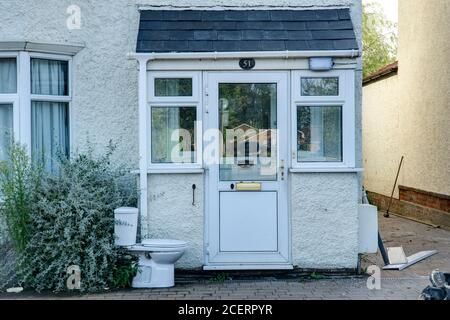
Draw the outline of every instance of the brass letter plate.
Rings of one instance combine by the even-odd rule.
[[[261,191],[262,189],[262,184],[260,183],[238,183],[236,186],[236,190],[239,191]]]

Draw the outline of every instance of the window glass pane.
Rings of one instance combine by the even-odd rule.
[[[41,59],[31,59],[31,88],[32,94],[45,95],[51,95],[66,96],[69,94],[68,85],[68,62],[64,61]]]
[[[192,78],[155,78],[155,96],[159,97],[180,96],[192,96],[193,89],[192,88]]]
[[[342,107],[309,107],[299,106],[297,109],[297,150],[299,162],[343,162],[342,143]]]
[[[0,94],[17,93],[17,66],[15,58],[0,58]]]
[[[57,158],[62,155],[69,156],[70,149],[69,132],[69,110],[68,103],[50,102],[32,101],[32,156],[33,160],[41,162],[47,171],[57,171]]]
[[[151,110],[152,146],[151,144],[152,156],[152,163],[196,163],[196,133],[195,126],[197,115],[196,107],[153,107]]]
[[[8,160],[9,149],[11,145],[13,137],[13,104],[0,104],[0,161],[4,161]]]
[[[311,77],[309,78],[301,78],[301,96],[339,96],[339,77],[331,77],[315,78]]]
[[[238,84],[219,83],[219,127],[223,135],[223,142],[224,148],[220,164],[220,181],[277,181],[277,83],[244,83]]]

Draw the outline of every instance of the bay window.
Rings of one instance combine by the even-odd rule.
[[[0,57],[0,94],[13,94],[17,93],[17,63],[16,58],[9,57],[5,58]]]
[[[9,149],[14,138],[14,132],[17,128],[16,125],[18,115],[17,106],[18,97],[17,92],[17,54],[0,54],[0,161],[7,161],[8,159]]]
[[[33,160],[38,161],[43,164],[46,170],[51,171],[56,170],[56,161],[59,156],[69,156],[70,149],[69,132],[69,104],[70,100],[69,83],[69,61],[63,60],[50,59],[39,57],[31,57],[31,152]]]
[[[56,158],[62,155],[68,157],[70,150],[70,144],[69,115],[71,99],[70,80],[70,72],[71,58],[67,56],[42,54],[25,52],[13,53],[0,53],[0,160],[7,160],[8,149],[14,139],[27,147],[29,154],[34,161],[40,161],[48,171],[56,170]]]
[[[201,131],[200,92],[200,73],[196,72],[149,72],[149,116],[150,120],[149,139],[149,150],[150,168],[157,169],[201,168]]]
[[[6,104],[0,103],[0,161],[7,161],[8,159],[9,148],[11,144],[12,140],[13,126],[13,104]]]
[[[354,73],[349,70],[336,70],[322,73],[306,71],[293,72],[292,89],[294,93],[293,112],[292,117],[294,131],[292,139],[293,157],[293,169],[347,168],[355,168],[355,115],[353,90],[354,86]]]

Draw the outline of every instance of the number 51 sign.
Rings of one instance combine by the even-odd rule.
[[[256,63],[255,64],[255,59],[251,58],[244,58],[239,61],[239,66],[244,70],[250,70],[254,68]]]

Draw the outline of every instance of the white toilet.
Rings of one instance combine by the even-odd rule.
[[[133,280],[132,285],[133,288],[159,288],[174,287],[174,265],[182,256],[187,248],[187,243],[182,241],[172,240],[164,240],[160,239],[156,240],[149,239],[142,241],[143,242],[128,249],[138,254],[139,258],[139,266],[137,274]]]
[[[132,285],[133,288],[161,288],[172,287],[175,285],[174,280],[174,264],[182,257],[188,246],[186,242],[177,240],[159,239],[149,239],[143,240],[141,244],[136,244],[137,223],[138,212],[138,208],[119,208],[114,211],[116,222],[115,227],[116,245],[124,247],[137,254],[139,258],[137,274],[133,280]]]

